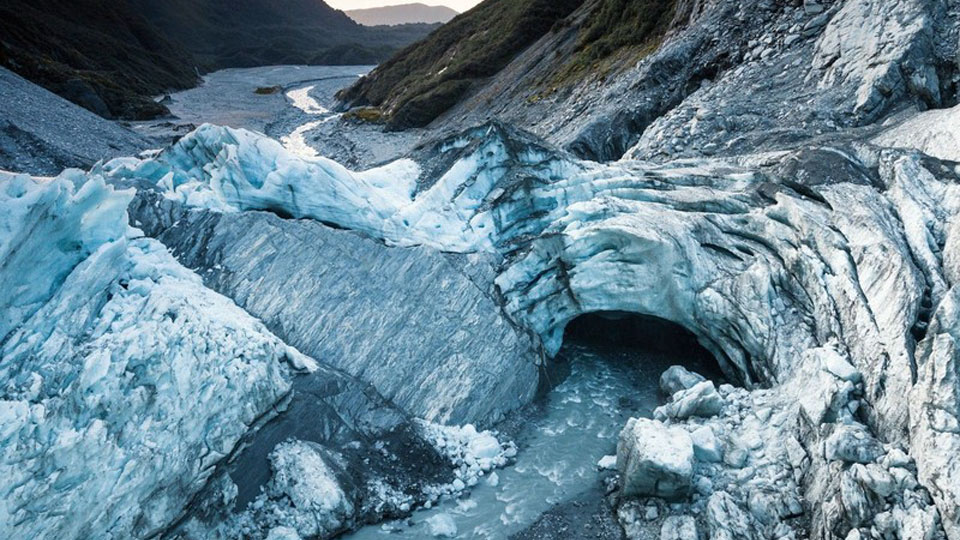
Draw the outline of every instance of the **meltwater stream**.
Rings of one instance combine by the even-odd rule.
[[[448,533],[452,532],[451,520],[457,532],[447,537],[494,539],[508,538],[530,526],[545,512],[588,491],[595,491],[600,498],[601,473],[597,462],[606,455],[614,454],[619,432],[630,416],[650,416],[657,405],[659,376],[670,364],[685,363],[678,355],[639,351],[635,348],[581,343],[564,345],[559,358],[568,373],[558,385],[511,423],[519,426],[514,436],[519,448],[515,463],[492,473],[458,499],[445,501],[430,509],[418,511],[408,520],[366,527],[346,537],[352,539],[429,538],[442,529],[438,524],[445,524]]]

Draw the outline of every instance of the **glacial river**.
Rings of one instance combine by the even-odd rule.
[[[517,533],[530,526],[544,513],[586,491],[599,491],[601,479],[598,463],[604,456],[615,454],[617,435],[630,416],[650,416],[658,403],[658,383],[660,374],[679,359],[629,348],[575,343],[565,346],[560,357],[570,372],[560,383],[526,411],[516,438],[519,450],[515,463],[491,474],[458,499],[445,501],[432,508],[415,512],[411,519],[366,527],[345,537],[356,540],[396,538],[422,539],[431,537],[437,525],[454,523],[456,529],[455,538],[501,539]]]

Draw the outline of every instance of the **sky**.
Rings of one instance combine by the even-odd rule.
[[[327,4],[337,9],[343,10],[356,9],[413,3],[421,3],[429,5],[444,5],[453,8],[459,12],[463,12],[480,3],[481,0],[326,0]]]

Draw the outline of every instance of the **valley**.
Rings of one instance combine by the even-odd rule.
[[[322,2],[250,3],[232,11],[215,2],[156,4],[139,1],[109,43],[123,45],[129,66],[140,68],[138,46],[170,55],[180,42],[211,71],[182,86],[121,85],[164,110],[160,117],[94,113],[0,67],[0,442],[0,538],[117,538],[299,540],[408,538],[702,540],[960,540],[960,315],[960,6],[949,0],[570,0],[487,0],[404,48],[392,39],[413,29],[362,27]],[[20,63],[39,50],[37,27],[16,23]],[[45,21],[60,31],[78,25],[88,38],[104,28],[78,19]],[[154,23],[175,42],[149,41]],[[344,36],[368,41],[342,50]]]

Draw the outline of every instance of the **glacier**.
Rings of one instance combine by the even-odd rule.
[[[462,495],[524,450],[490,429],[535,399],[572,320],[599,312],[660,317],[688,330],[715,358],[729,384],[671,385],[653,433],[674,435],[694,464],[681,469],[686,496],[668,506],[647,498],[650,478],[628,479],[636,466],[608,472],[618,520],[629,536],[703,533],[713,538],[960,539],[960,394],[957,377],[960,181],[956,143],[955,69],[947,62],[957,43],[949,2],[851,0],[794,4],[699,2],[705,15],[604,93],[613,94],[645,77],[654,85],[636,91],[637,109],[592,123],[609,108],[585,106],[584,121],[554,128],[619,158],[604,162],[587,161],[498,120],[441,134],[393,160],[362,172],[288,147],[257,132],[203,125],[151,158],[119,158],[51,178],[0,173],[0,452],[0,536],[51,538],[270,538],[329,537]],[[738,27],[753,4],[768,36],[735,32],[714,38],[716,28]],[[734,63],[711,74],[694,72],[705,47]],[[638,447],[634,428],[619,433],[625,456]],[[323,115],[305,92],[292,96],[312,114]],[[644,448],[650,463],[664,462],[661,449]],[[630,137],[617,130],[643,116]],[[450,531],[449,520],[436,517],[437,533]],[[564,112],[580,117],[580,102]]]
[[[299,158],[260,134],[205,125],[152,159],[123,158],[50,180],[5,175],[4,278],[9,290],[2,368],[6,380],[3,461],[18,478],[3,507],[18,530],[77,537],[95,530],[154,535],[184,517],[187,502],[201,492],[234,501],[238,486],[220,469],[290,403],[296,370],[370,389],[396,406],[391,426],[414,425],[409,419],[487,427],[533,399],[544,362],[558,350],[568,321],[591,312],[625,312],[658,316],[690,329],[742,389],[720,388],[725,407],[700,417],[668,419],[694,434],[707,425],[732,457],[696,469],[712,484],[710,494],[690,504],[716,517],[712,526],[725,531],[736,508],[765,493],[769,505],[788,509],[835,494],[850,507],[848,484],[864,475],[841,454],[817,453],[856,431],[883,440],[874,475],[909,474],[908,495],[861,503],[856,526],[955,531],[957,479],[946,449],[960,446],[949,425],[957,410],[951,383],[956,238],[951,224],[960,207],[954,166],[916,152],[855,143],[721,159],[690,159],[658,164],[627,160],[605,164],[581,161],[508,126],[494,123],[465,131],[374,170],[358,174],[321,158]],[[291,527],[325,536],[468,487],[466,479],[437,476],[435,484],[404,493],[368,477],[335,504],[288,485],[282,476],[309,466],[327,474],[341,491],[358,481],[350,448],[332,438],[286,443],[280,438],[261,449],[274,465],[258,504],[215,525],[194,513],[176,533],[187,537],[230,536],[230,530],[277,536]],[[838,530],[855,522],[825,507],[810,512],[811,530]],[[490,436],[469,442],[477,463],[499,454]],[[748,523],[749,535],[764,535],[780,526],[775,519]],[[773,411],[776,422],[766,426],[733,411]],[[23,444],[44,449],[26,470]],[[110,474],[91,477],[87,461],[94,459]],[[768,472],[742,479],[748,462]],[[803,390],[813,377],[823,380],[813,396]],[[60,504],[86,519],[64,519]],[[438,451],[437,464],[462,459]],[[448,235],[430,235],[439,219]],[[379,499],[379,512],[357,504]],[[404,444],[433,438],[427,430]]]
[[[915,394],[910,402],[921,408],[933,405],[932,397],[920,391],[925,360],[916,356],[914,346],[925,337],[932,306],[939,305],[951,289],[949,275],[950,231],[941,227],[957,211],[956,172],[920,154],[857,143],[721,159],[680,160],[659,165],[629,160],[604,164],[581,162],[509,127],[496,123],[469,130],[419,153],[421,175],[407,198],[379,198],[380,188],[370,184],[359,198],[384,204],[364,214],[324,213],[322,205],[304,213],[301,200],[236,195],[244,190],[224,191],[222,185],[238,185],[251,167],[264,164],[251,133],[204,140],[203,155],[238,156],[236,161],[215,161],[199,174],[167,168],[198,148],[199,137],[187,138],[153,161],[106,164],[103,172],[118,182],[147,180],[172,203],[227,215],[239,208],[262,210],[283,217],[306,217],[387,241],[386,251],[436,249],[440,237],[423,246],[423,229],[397,227],[397,221],[378,217],[414,208],[432,208],[456,221],[449,230],[470,231],[475,223],[488,223],[482,241],[466,241],[460,233],[442,248],[453,256],[485,261],[472,279],[492,281],[506,321],[534,332],[547,357],[558,351],[566,323],[584,312],[617,311],[655,315],[689,328],[716,356],[729,376],[749,388],[777,385],[787,389],[803,380],[795,351],[830,350],[863,374],[863,399],[853,399],[858,414],[843,419],[842,424],[863,422],[888,442],[915,457],[920,479],[949,474],[949,466],[934,456],[925,415],[911,415],[901,396]],[[455,411],[476,400],[463,394],[438,396],[432,385],[410,385],[411,395],[402,403],[441,403]],[[297,171],[315,164],[314,160],[299,161],[273,146],[277,156],[266,161],[277,166],[260,177],[298,179]],[[196,263],[189,238],[168,224],[152,230],[160,237],[181,238],[174,251]],[[485,368],[477,364],[468,380],[480,382],[473,395],[499,395],[501,378],[482,379]],[[176,186],[195,182],[212,191],[215,203],[181,197]],[[377,370],[361,369],[353,374],[379,388],[389,389],[393,381]],[[795,410],[784,425],[839,421],[829,414],[813,420]],[[942,515],[948,515],[950,491],[932,492]],[[507,365],[532,365],[540,355],[532,348]],[[455,414],[438,417],[449,423],[473,421],[483,417]],[[260,285],[236,290],[243,303],[250,303]],[[269,218],[285,228],[304,227],[301,220]],[[465,206],[464,190],[449,189],[459,181],[474,190]],[[824,472],[805,473],[827,484],[837,481]],[[829,433],[803,431],[808,445]],[[141,221],[164,221],[145,210],[136,214]],[[239,148],[257,149],[247,164]],[[475,174],[477,162],[497,173]],[[335,186],[354,173],[341,171]],[[407,191],[413,174],[400,180]],[[213,261],[198,261],[208,269]]]
[[[274,406],[290,391],[290,362],[304,364],[301,355],[224,297],[204,287],[199,277],[179,264],[161,243],[147,238],[127,225],[126,207],[134,192],[111,189],[100,176],[88,178],[78,171],[68,171],[54,179],[33,179],[21,175],[0,177],[4,209],[2,281],[6,290],[3,323],[4,334],[0,374],[4,381],[0,439],[0,468],[5,479],[0,508],[0,528],[4,537],[110,537],[155,536],[183,513],[184,503],[203,487],[219,461],[228,455],[250,428],[274,412]]]

